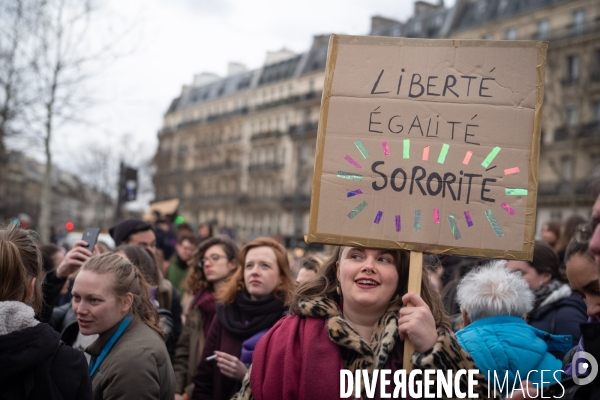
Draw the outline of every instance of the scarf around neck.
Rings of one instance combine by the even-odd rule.
[[[357,369],[386,369],[397,370],[402,368],[403,348],[397,333],[397,322],[399,305],[393,303],[375,325],[372,337],[369,343],[362,338],[343,316],[338,306],[334,301],[324,297],[300,300],[300,315],[291,315],[280,320],[257,344],[253,355],[250,379],[250,385],[255,399],[290,398],[304,399],[323,398],[329,399],[340,398],[340,369],[348,369],[353,372]],[[379,398],[379,387],[374,398]]]
[[[563,283],[556,279],[553,279],[545,284],[533,290],[533,293],[535,297],[534,307],[530,314],[537,310],[542,304],[552,293],[563,285]]]
[[[213,292],[209,288],[204,288],[199,291],[195,294],[193,303],[195,307],[199,310],[202,318],[202,322],[207,332],[214,317],[216,312],[216,300]]]
[[[216,309],[217,318],[226,330],[235,337],[243,341],[263,330],[271,328],[278,320],[282,318],[286,309],[282,300],[273,297],[263,300],[253,301],[245,291],[239,291],[236,295],[236,301],[232,304],[217,304]]]
[[[176,262],[180,269],[184,271],[188,269],[189,267],[187,261],[183,261],[176,252],[175,256],[176,258]]]

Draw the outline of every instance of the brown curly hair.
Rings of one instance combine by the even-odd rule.
[[[298,315],[301,315],[300,301],[323,296],[335,301],[336,304],[341,301],[341,297],[337,293],[338,282],[337,275],[337,263],[340,259],[343,247],[337,247],[332,255],[323,265],[316,278],[301,283],[293,293],[290,303],[290,313]],[[431,310],[433,316],[437,327],[446,329],[450,332],[450,325],[448,317],[444,309],[440,296],[432,287],[427,273],[423,273],[421,284],[421,297]],[[394,259],[399,278],[397,290],[392,302],[398,302],[402,304],[401,297],[408,292],[408,280],[410,261],[410,252],[403,250],[388,250]]]
[[[196,249],[188,262],[189,272],[186,281],[186,290],[192,294],[195,294],[199,291],[205,288],[209,288],[209,290],[214,291],[213,284],[207,281],[203,270],[199,265],[207,250],[216,245],[220,245],[229,261],[237,266],[239,265],[239,249],[235,243],[230,239],[226,237],[213,237],[203,241]]]

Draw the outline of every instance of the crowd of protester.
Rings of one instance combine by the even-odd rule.
[[[408,293],[409,253],[405,251],[352,247],[327,248],[329,254],[308,252],[299,258],[272,238],[256,238],[240,248],[229,236],[215,235],[210,224],[202,224],[195,230],[187,224],[174,225],[156,212],[148,222],[132,218],[119,222],[109,230],[117,248],[111,249],[100,241],[90,252],[85,241],[77,241],[68,252],[53,244],[40,244],[33,232],[10,223],[0,228],[0,399],[158,399],[165,400],[220,399],[331,399],[340,397],[340,370],[404,369],[404,340],[410,340],[415,351],[410,358],[412,368],[442,370],[479,369],[477,392],[480,398],[490,398],[489,386],[497,389],[496,397],[533,398],[542,386],[552,383],[538,371],[549,370],[563,378],[566,386],[563,398],[592,399],[600,397],[600,377],[587,385],[570,385],[567,381],[593,373],[582,355],[583,350],[600,359],[600,229],[595,230],[600,214],[600,196],[587,223],[581,216],[544,223],[530,261],[426,256],[420,294]],[[490,373],[508,377],[506,386],[490,379]],[[530,392],[520,390],[521,379]]]

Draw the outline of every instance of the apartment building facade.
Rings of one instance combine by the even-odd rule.
[[[592,187],[600,180],[600,2],[592,0],[511,0],[485,1],[458,1],[453,20],[448,33],[449,37],[494,40],[548,40],[549,44],[547,56],[542,123],[542,141],[539,168],[537,231],[541,230],[541,225],[551,219],[564,219],[573,214],[589,217],[594,199]]]
[[[315,36],[311,49],[301,55],[283,51],[270,54],[262,67],[251,72],[233,64],[227,78],[204,74],[196,76],[192,85],[184,86],[180,96],[174,100],[165,115],[155,159],[157,170],[154,179],[157,201],[173,198],[181,199],[180,214],[191,223],[209,222],[234,234],[242,242],[264,235],[279,237],[288,245],[297,245],[307,231],[317,127],[329,35]],[[587,216],[594,198],[589,190],[590,184],[600,179],[600,2],[592,0],[457,0],[453,8],[444,7],[443,2],[431,3],[420,1],[414,2],[414,15],[405,22],[381,16],[372,16],[370,35],[381,36],[502,40],[549,40],[546,74],[538,194],[538,226],[552,218],[563,219],[574,213]]]
[[[155,159],[157,170],[154,179],[157,200],[180,198],[179,213],[188,221],[194,224],[208,222],[235,235],[237,240],[244,242],[258,236],[276,236],[291,247],[298,244],[307,230],[316,138],[329,36],[316,36],[309,51],[299,55],[284,51],[269,54],[263,66],[259,69],[248,71],[238,65],[230,65],[230,73],[224,78],[203,74],[196,76],[193,85],[183,87],[181,94],[171,105],[164,118],[163,127],[159,133],[159,146]]]

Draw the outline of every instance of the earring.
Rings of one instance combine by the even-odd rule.
[[[339,297],[342,298],[343,296],[341,291],[341,287],[339,283],[338,284],[337,288],[336,286],[336,291]]]

